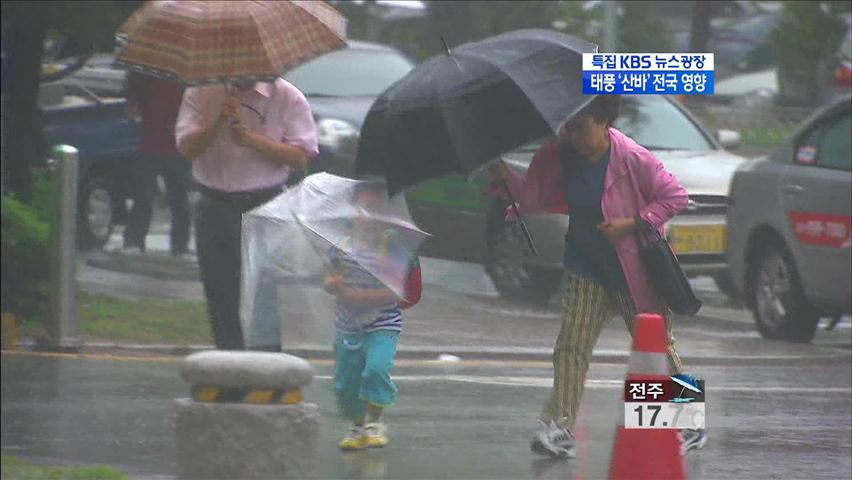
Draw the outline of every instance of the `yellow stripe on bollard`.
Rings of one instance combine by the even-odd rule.
[[[301,389],[292,390],[288,391],[282,396],[281,403],[287,405],[300,403],[303,401],[303,397]]]
[[[216,402],[219,397],[221,393],[221,389],[217,387],[194,387],[192,390],[192,396],[194,400],[202,402]]]
[[[210,403],[237,403],[260,404],[273,404],[277,403],[287,405],[297,404],[303,402],[303,395],[301,389],[297,389],[286,391],[275,389],[246,389],[223,387],[199,386],[193,386],[191,392],[192,398],[196,401]]]
[[[267,404],[272,403],[276,395],[276,390],[250,390],[243,400],[245,403],[260,404]]]

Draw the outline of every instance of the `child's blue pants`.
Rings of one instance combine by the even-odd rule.
[[[350,336],[338,335],[334,345],[335,355],[335,389],[338,405],[342,415],[354,421],[363,417],[366,411],[367,402],[376,406],[385,407],[395,403],[397,390],[390,376],[400,332],[379,330],[365,334],[362,339],[359,335]],[[344,340],[351,345],[363,342],[360,347],[354,350],[344,344]]]

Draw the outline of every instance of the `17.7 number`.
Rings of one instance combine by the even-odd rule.
[[[655,422],[658,415],[662,408],[661,406],[657,405],[648,405],[647,408],[654,411],[651,417],[649,426],[655,426]],[[638,413],[638,426],[643,426],[643,406],[639,405],[634,411]]]

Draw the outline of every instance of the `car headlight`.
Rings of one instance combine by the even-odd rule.
[[[359,133],[358,129],[351,123],[343,120],[331,118],[326,118],[317,121],[318,139],[320,146],[331,150],[337,151],[346,145],[352,143],[357,144]]]

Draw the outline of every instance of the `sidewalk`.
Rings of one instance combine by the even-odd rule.
[[[532,307],[511,303],[499,297],[480,266],[425,258],[422,262],[425,288],[421,303],[406,312],[405,327],[400,343],[398,356],[403,359],[436,360],[443,354],[465,359],[550,362],[553,344],[560,328],[558,298],[545,307]],[[792,362],[809,364],[850,360],[849,348],[838,348],[837,342],[820,345],[803,345],[772,341],[761,338],[754,328],[750,313],[726,305],[725,298],[708,279],[697,279],[693,285],[706,303],[699,316],[675,318],[676,345],[686,365],[785,365]],[[131,299],[158,298],[203,302],[204,298],[195,262],[169,256],[166,229],[161,226],[150,234],[148,253],[139,257],[103,252],[90,252],[81,259],[78,274],[82,288],[88,291]],[[615,318],[605,326],[593,355],[593,362],[602,363],[626,362],[630,352],[630,339],[621,319]],[[84,352],[136,355],[182,355],[213,347],[209,345],[181,346],[90,343],[85,346]],[[309,359],[331,358],[331,332],[285,346],[284,350]],[[318,330],[327,327],[322,320],[314,319],[309,329]],[[120,242],[120,236],[114,235],[112,245]],[[310,295],[302,300],[309,304]]]

